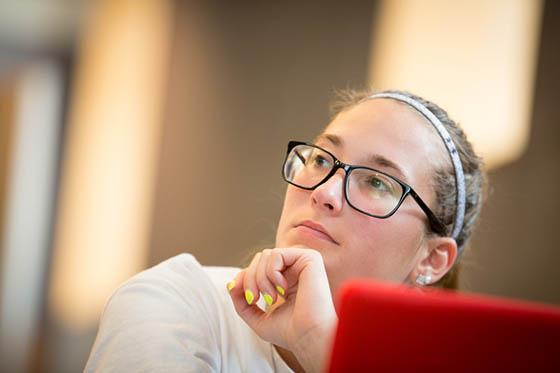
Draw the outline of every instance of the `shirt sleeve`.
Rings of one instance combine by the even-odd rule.
[[[163,263],[139,274],[120,287],[112,296],[105,308],[94,345],[85,369],[86,372],[212,372],[220,371],[221,361],[219,346],[219,339],[217,307],[211,293],[215,289],[200,265],[192,256],[184,254],[172,259],[171,263]]]

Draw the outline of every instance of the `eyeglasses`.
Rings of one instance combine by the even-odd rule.
[[[286,158],[283,165],[283,178],[288,183],[305,190],[313,190],[326,182],[340,169],[345,170],[344,187],[344,193],[347,203],[356,210],[366,215],[377,218],[388,218],[396,212],[408,195],[410,194],[427,216],[432,231],[441,235],[445,235],[445,227],[425,203],[409,185],[386,173],[372,168],[346,164],[337,159],[334,155],[318,146],[296,141],[289,141]]]

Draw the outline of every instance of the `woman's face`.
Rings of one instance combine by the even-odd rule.
[[[334,294],[343,282],[351,278],[371,278],[395,282],[412,282],[412,272],[419,260],[419,254],[426,241],[424,231],[427,217],[411,197],[407,197],[395,214],[387,219],[374,218],[361,213],[349,206],[344,197],[344,170],[340,169],[329,180],[312,191],[288,185],[276,239],[276,247],[304,246],[318,250],[322,255],[329,278],[331,290]],[[392,175],[412,186],[425,202],[432,208],[435,195],[431,183],[433,170],[445,160],[445,149],[435,130],[419,113],[404,104],[388,99],[373,99],[359,104],[340,114],[332,121],[316,141],[317,145],[329,151],[344,163],[371,167]]]

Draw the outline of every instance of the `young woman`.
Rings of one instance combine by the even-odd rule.
[[[201,267],[191,255],[182,254],[136,276],[123,285],[108,302],[86,370],[91,371],[320,371],[324,369],[337,321],[335,295],[343,283],[353,278],[369,278],[419,287],[441,283],[457,262],[467,242],[481,207],[484,178],[481,163],[460,128],[435,104],[406,92],[387,91],[375,93],[348,93],[335,105],[334,119],[313,143],[290,142],[283,168],[284,179],[289,183],[276,236],[276,248],[257,253],[248,267],[241,270],[233,268]]]

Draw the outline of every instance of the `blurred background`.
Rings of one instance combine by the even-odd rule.
[[[298,2],[131,0],[0,0],[0,359],[2,372],[81,372],[94,340],[102,308],[113,289],[133,274],[181,252],[191,252],[205,265],[243,265],[254,250],[273,244],[285,187],[279,173],[288,139],[311,140],[329,122],[328,105],[336,88],[399,88],[418,93],[442,105],[463,125],[477,150],[485,156],[490,184],[488,202],[459,273],[461,290],[560,305],[560,254],[556,236],[560,221],[560,198],[557,193],[560,176],[560,106],[558,102],[560,87],[560,2],[530,0],[458,1],[432,0],[403,0]]]

